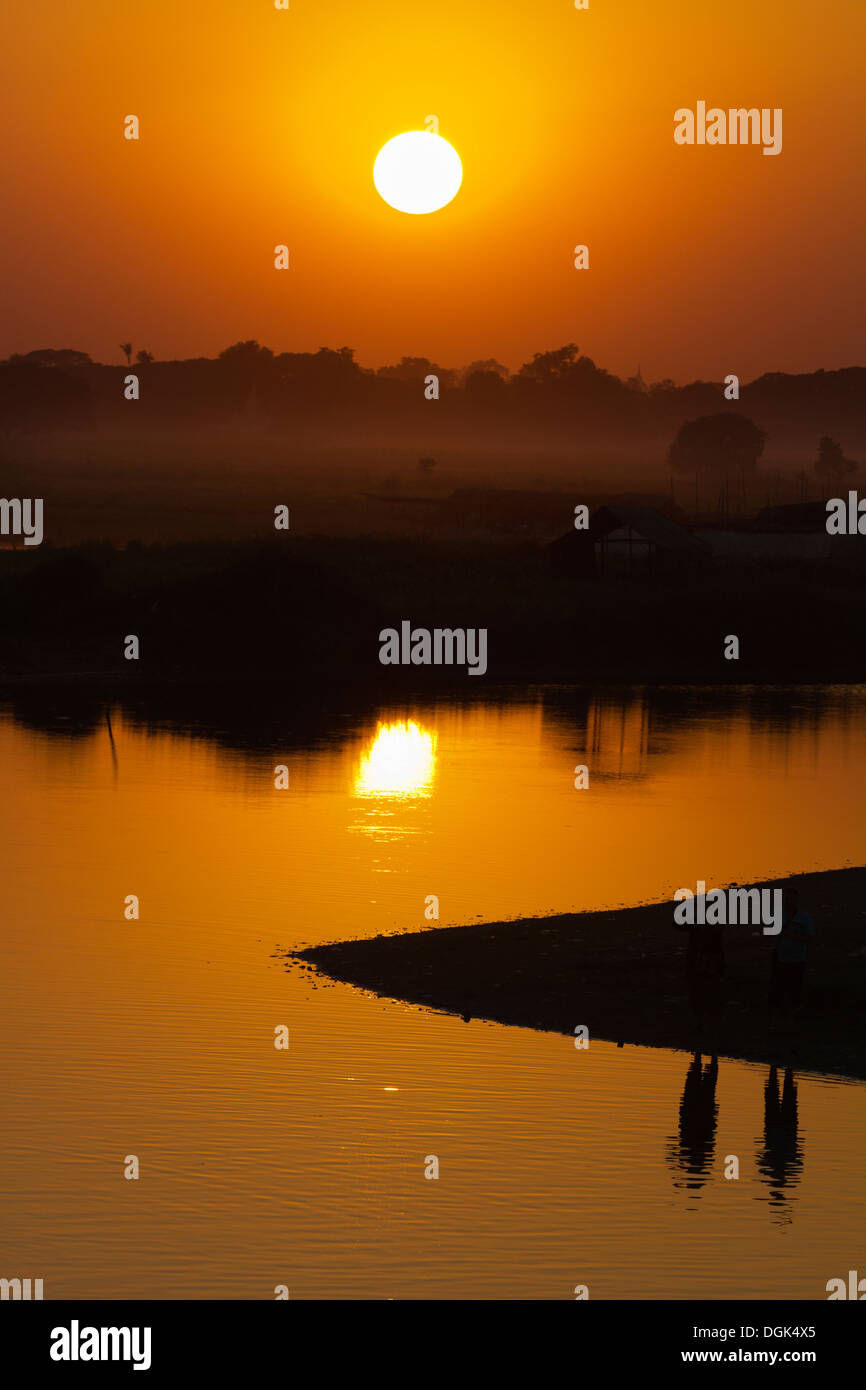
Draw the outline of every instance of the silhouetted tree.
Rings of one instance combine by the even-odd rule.
[[[146,365],[153,362],[154,358],[153,354],[146,350],[140,349],[136,355],[136,362],[141,365]]]
[[[258,365],[264,362],[273,360],[274,355],[271,349],[260,345],[257,340],[246,340],[238,342],[223,350],[219,355],[218,360],[231,365],[242,365],[253,364]]]
[[[858,463],[845,457],[841,446],[837,441],[828,436],[823,436],[819,441],[819,455],[814,464],[815,471],[822,478],[836,482],[852,477],[859,469]]]
[[[568,416],[580,413],[586,422],[588,412],[598,412],[598,418],[602,418],[612,410],[633,407],[636,393],[617,377],[598,367],[591,357],[578,354],[578,345],[568,344],[553,351],[535,354],[531,362],[523,365],[517,375],[508,382],[509,390],[515,389],[515,396],[531,409],[538,387],[551,404],[556,403],[556,409]]]
[[[504,376],[500,376],[498,372],[471,372],[463,384],[470,396],[478,396],[484,399],[493,395],[498,399],[506,389],[507,383]]]
[[[131,342],[126,342],[119,345],[121,350],[125,355],[127,359],[127,364],[130,365],[131,363],[132,348],[133,346]]]
[[[403,356],[398,364],[380,367],[376,375],[404,382],[421,382],[430,374],[438,376],[440,387],[451,387],[457,385],[458,374],[455,370],[442,367],[423,357],[411,357]]]
[[[232,345],[220,353],[218,359],[220,374],[224,380],[224,399],[231,402],[235,407],[242,407],[248,412],[257,412],[261,401],[260,392],[265,391],[268,379],[273,375],[275,359],[272,349],[260,345],[256,340],[245,340]]]
[[[719,413],[684,422],[668,450],[668,458],[672,468],[679,473],[716,473],[726,475],[733,472],[753,473],[764,446],[766,436],[753,422],[743,415],[732,413]]]
[[[536,381],[542,385],[561,380],[576,363],[579,350],[577,344],[568,344],[558,349],[534,354],[532,362],[523,365],[517,375],[521,378]]]
[[[87,353],[71,349],[40,349],[31,351],[25,354],[12,354],[8,360],[12,362],[20,362],[29,364],[64,367],[79,367],[91,364],[91,357]]]
[[[474,374],[492,374],[504,381],[510,376],[509,369],[495,359],[486,359],[473,361],[461,369],[458,374],[460,381],[465,385]]]

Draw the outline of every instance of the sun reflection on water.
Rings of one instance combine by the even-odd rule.
[[[355,795],[365,797],[404,798],[410,796],[427,796],[431,795],[435,771],[437,736],[435,732],[424,729],[413,720],[378,725],[376,734],[368,750],[362,755],[354,786]]]

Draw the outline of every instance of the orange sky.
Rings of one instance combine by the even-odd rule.
[[[861,0],[729,0],[724,6],[685,0],[592,0],[584,13],[567,0],[363,0],[292,0],[288,14],[264,0],[148,0],[146,7],[99,0],[80,6],[11,1],[2,20],[5,208],[0,241],[8,298],[0,335],[0,353],[69,345],[117,362],[122,338],[164,357],[213,354],[239,338],[256,337],[277,351],[349,345],[367,366],[423,354],[450,366],[493,355],[514,368],[537,351],[571,341],[612,371],[682,379],[862,364],[865,120],[862,87],[866,8]],[[425,218],[389,209],[374,190],[371,165],[383,142],[432,114],[463,160],[464,184],[452,205]],[[783,107],[784,147],[774,159],[754,147],[677,147],[673,111],[701,100],[717,106]],[[123,118],[133,112],[142,122],[139,142],[123,140]],[[572,247],[590,245],[590,271],[572,269]],[[273,247],[290,247],[291,270],[273,270]]]

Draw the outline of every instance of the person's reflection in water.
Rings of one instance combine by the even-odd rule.
[[[799,1180],[803,1164],[803,1157],[798,1135],[797,1089],[792,1068],[785,1069],[781,1096],[779,1092],[778,1072],[776,1066],[771,1066],[764,1090],[764,1134],[763,1147],[758,1150],[757,1163],[759,1171],[770,1189],[769,1201],[776,1220],[788,1222],[793,1218],[790,1205],[791,1189]]]
[[[713,1056],[704,1069],[700,1052],[695,1054],[687,1072],[679,1112],[679,1138],[669,1140],[668,1159],[674,1171],[674,1184],[695,1191],[700,1190],[705,1184],[713,1162],[718,1108],[716,1100],[716,1086],[718,1075],[718,1058]]]

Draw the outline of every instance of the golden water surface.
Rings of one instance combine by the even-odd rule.
[[[350,718],[306,746],[226,736],[222,730],[148,725],[118,709],[86,725],[0,719],[0,810],[4,856],[0,988],[3,1091],[0,1276],[43,1278],[46,1297],[271,1298],[280,1284],[295,1298],[572,1298],[579,1283],[595,1298],[826,1297],[825,1282],[862,1263],[861,1156],[866,1130],[863,1084],[807,1075],[769,1078],[767,1068],[721,1059],[716,1082],[682,1053],[593,1042],[580,1052],[569,1038],[441,1015],[286,969],[277,949],[425,926],[425,900],[438,896],[441,925],[658,900],[702,877],[710,886],[863,862],[866,693],[842,689],[753,697],[534,690],[520,700],[400,706]],[[740,1180],[724,1179],[726,1155],[740,1157]],[[575,790],[575,767],[589,767],[589,789]],[[128,1155],[139,1158],[139,1180],[123,1177]],[[428,1155],[439,1157],[439,1180],[424,1178]],[[273,1046],[280,1024],[289,1028],[289,1050]],[[123,915],[130,894],[141,902],[137,921]],[[288,789],[275,789],[277,766],[288,768]]]

